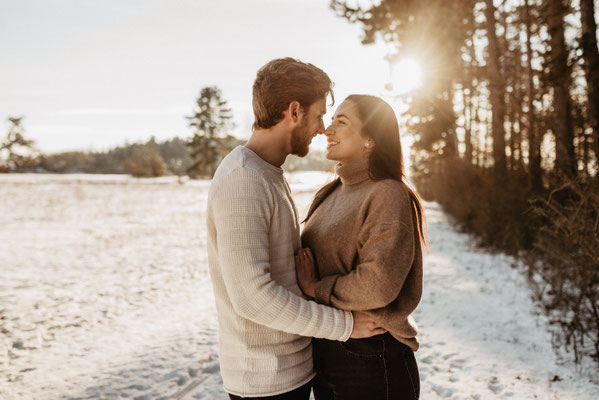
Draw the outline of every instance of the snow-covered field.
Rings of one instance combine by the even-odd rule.
[[[221,388],[217,356],[217,326],[205,253],[204,208],[209,181],[179,182],[174,178],[142,180],[119,176],[55,175],[0,175],[0,399],[227,399]],[[559,362],[552,349],[547,324],[532,301],[521,268],[506,256],[491,255],[473,246],[468,236],[457,232],[435,203],[426,204],[431,247],[425,259],[425,292],[415,316],[420,326],[421,349],[417,353],[422,381],[422,399],[535,399],[596,399],[599,383],[590,380],[597,371],[583,370]],[[301,216],[326,174],[304,173],[289,176]]]

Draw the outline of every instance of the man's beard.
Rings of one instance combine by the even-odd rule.
[[[291,133],[291,154],[301,157],[303,157],[307,155],[309,151],[309,146],[313,135],[307,135],[306,129],[307,123],[302,123],[302,124],[294,128]]]

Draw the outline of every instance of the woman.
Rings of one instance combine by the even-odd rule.
[[[340,309],[364,312],[388,333],[365,339],[350,339],[347,343],[317,339],[313,340],[314,362],[317,373],[313,388],[316,400],[337,399],[418,399],[420,388],[418,370],[413,352],[418,348],[416,325],[411,315],[420,300],[422,291],[422,277],[423,211],[417,195],[405,184],[398,124],[392,108],[379,97],[365,95],[350,95],[338,108],[325,133],[328,141],[327,158],[338,162],[336,172],[339,178],[323,187],[316,195],[308,213],[302,235],[303,247],[296,257],[298,282],[304,293],[317,301]]]

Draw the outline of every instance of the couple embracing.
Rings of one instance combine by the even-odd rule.
[[[258,71],[253,87],[254,120],[252,135],[247,143],[234,149],[219,165],[210,188],[207,208],[208,254],[219,324],[220,363],[224,386],[231,399],[308,400],[312,389],[316,400],[377,399],[417,399],[419,395],[419,376],[414,354],[418,347],[416,324],[411,316],[421,298],[422,280],[423,212],[417,196],[405,183],[398,124],[392,108],[379,97],[364,95],[351,95],[338,106],[330,126],[324,128],[327,96],[333,98],[332,83],[327,74],[313,65],[286,58],[271,61]],[[336,179],[318,191],[304,221],[304,228],[300,236],[300,217],[281,167],[289,153],[304,157],[314,136],[323,133],[328,137],[327,158],[336,161]]]

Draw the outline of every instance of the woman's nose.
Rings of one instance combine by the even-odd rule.
[[[332,134],[333,132],[333,126],[332,124],[328,126],[324,132],[325,136],[326,134],[327,136]]]

